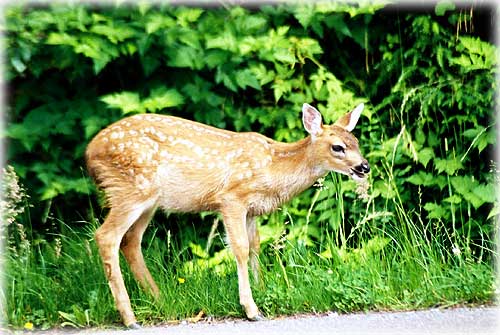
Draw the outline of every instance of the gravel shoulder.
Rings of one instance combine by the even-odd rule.
[[[221,335],[252,334],[266,335],[273,334],[366,334],[466,334],[500,334],[500,307],[496,306],[486,307],[466,307],[446,309],[434,309],[419,311],[397,312],[374,312],[340,315],[336,313],[332,313],[321,315],[305,315],[281,318],[257,322],[251,322],[242,320],[202,321],[195,323],[182,322],[175,325],[164,325],[144,328],[139,330],[107,329],[59,330],[32,332],[38,335],[73,334],[100,335],[157,335],[161,334],[178,335]],[[9,332],[13,334],[26,334],[26,332]]]

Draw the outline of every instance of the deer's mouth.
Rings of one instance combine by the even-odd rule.
[[[365,178],[366,174],[370,172],[370,167],[367,161],[363,161],[362,163],[350,169],[350,173],[351,177],[355,180],[361,180]]]
[[[366,176],[366,174],[364,172],[353,169],[350,170],[350,175],[352,179],[357,180],[361,180],[365,178]]]

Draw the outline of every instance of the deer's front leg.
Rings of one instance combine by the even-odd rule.
[[[224,224],[232,251],[235,256],[237,264],[240,303],[244,308],[247,318],[254,321],[262,320],[263,318],[258,309],[253,299],[249,281],[248,266],[249,255],[250,249],[247,231],[246,218],[247,214],[246,209],[242,206],[231,204],[232,205],[221,210],[223,216]]]

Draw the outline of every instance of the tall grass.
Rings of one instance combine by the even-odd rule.
[[[254,298],[264,314],[269,317],[304,312],[384,310],[400,310],[474,303],[487,303],[493,301],[494,271],[487,257],[473,255],[468,238],[450,233],[443,227],[427,224],[418,211],[408,212],[397,193],[386,205],[387,211],[376,212],[368,198],[365,213],[350,230],[345,227],[342,183],[335,177],[332,184],[336,189],[334,203],[340,204],[334,214],[338,223],[338,229],[326,229],[320,239],[315,241],[306,240],[307,228],[294,222],[294,215],[287,213],[288,224],[282,223],[278,235],[263,242],[260,260],[262,271],[262,283],[253,283]],[[6,245],[4,301],[5,305],[4,316],[12,328],[68,326],[78,327],[119,325],[120,321],[102,269],[101,262],[93,238],[97,220],[93,220],[82,230],[75,231],[68,225],[62,222],[63,232],[46,239],[33,240],[28,227],[12,224]],[[186,246],[166,233],[164,238],[158,238],[158,225],[154,223],[145,236],[143,245],[146,261],[161,290],[161,297],[157,301],[140,289],[122,258],[122,268],[135,312],[140,323],[149,324],[196,317],[201,311],[205,315],[217,317],[245,317],[238,301],[238,284],[234,261],[227,250],[208,253],[194,244]],[[369,223],[382,218],[382,224],[373,225]],[[487,250],[487,254],[492,258],[494,252]],[[201,236],[191,236],[193,242]]]
[[[261,257],[263,284],[254,286],[255,301],[269,318],[281,314],[330,311],[347,312],[376,309],[390,310],[423,308],[433,306],[447,306],[466,303],[484,303],[492,300],[493,272],[490,264],[475,261],[463,253],[455,254],[441,249],[439,243],[430,239],[407,221],[397,231],[380,231],[380,237],[360,242],[359,248],[343,249],[338,247],[334,237],[327,237],[320,248],[327,251],[319,254],[303,244],[286,241],[281,246],[267,245]],[[50,242],[38,241],[20,254],[8,249],[6,289],[7,319],[12,327],[23,327],[27,322],[43,329],[57,325],[68,325],[78,327],[117,324],[119,319],[101,267],[99,256],[92,239],[95,227],[89,226],[86,230],[77,232],[70,229]],[[236,269],[230,257],[219,268],[201,265],[191,270],[184,265],[192,259],[175,246],[163,244],[150,233],[145,243],[147,261],[162,293],[157,301],[140,290],[123,262],[125,278],[138,319],[145,324],[195,317],[200,311],[215,317],[244,317],[238,302]]]

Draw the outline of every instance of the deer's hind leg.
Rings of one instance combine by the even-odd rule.
[[[155,208],[152,208],[145,211],[130,228],[125,234],[121,242],[120,249],[121,247],[122,252],[125,257],[134,276],[144,290],[149,291],[155,298],[159,298],[159,290],[146,265],[144,259],[142,252],[141,245],[143,235],[154,213]]]
[[[259,261],[260,245],[260,238],[258,229],[257,225],[255,221],[255,217],[251,216],[247,216],[247,232],[249,243],[249,262],[251,271],[254,279],[256,283],[261,283],[261,274]]]
[[[116,206],[112,207],[105,221],[97,230],[95,234],[95,238],[103,264],[107,279],[118,310],[125,326],[134,328],[137,324],[136,319],[132,310],[128,293],[125,286],[119,263],[119,251],[121,242],[125,234],[140,217],[147,211],[154,207],[154,199],[135,203],[129,206]],[[132,203],[128,200],[128,204]]]

